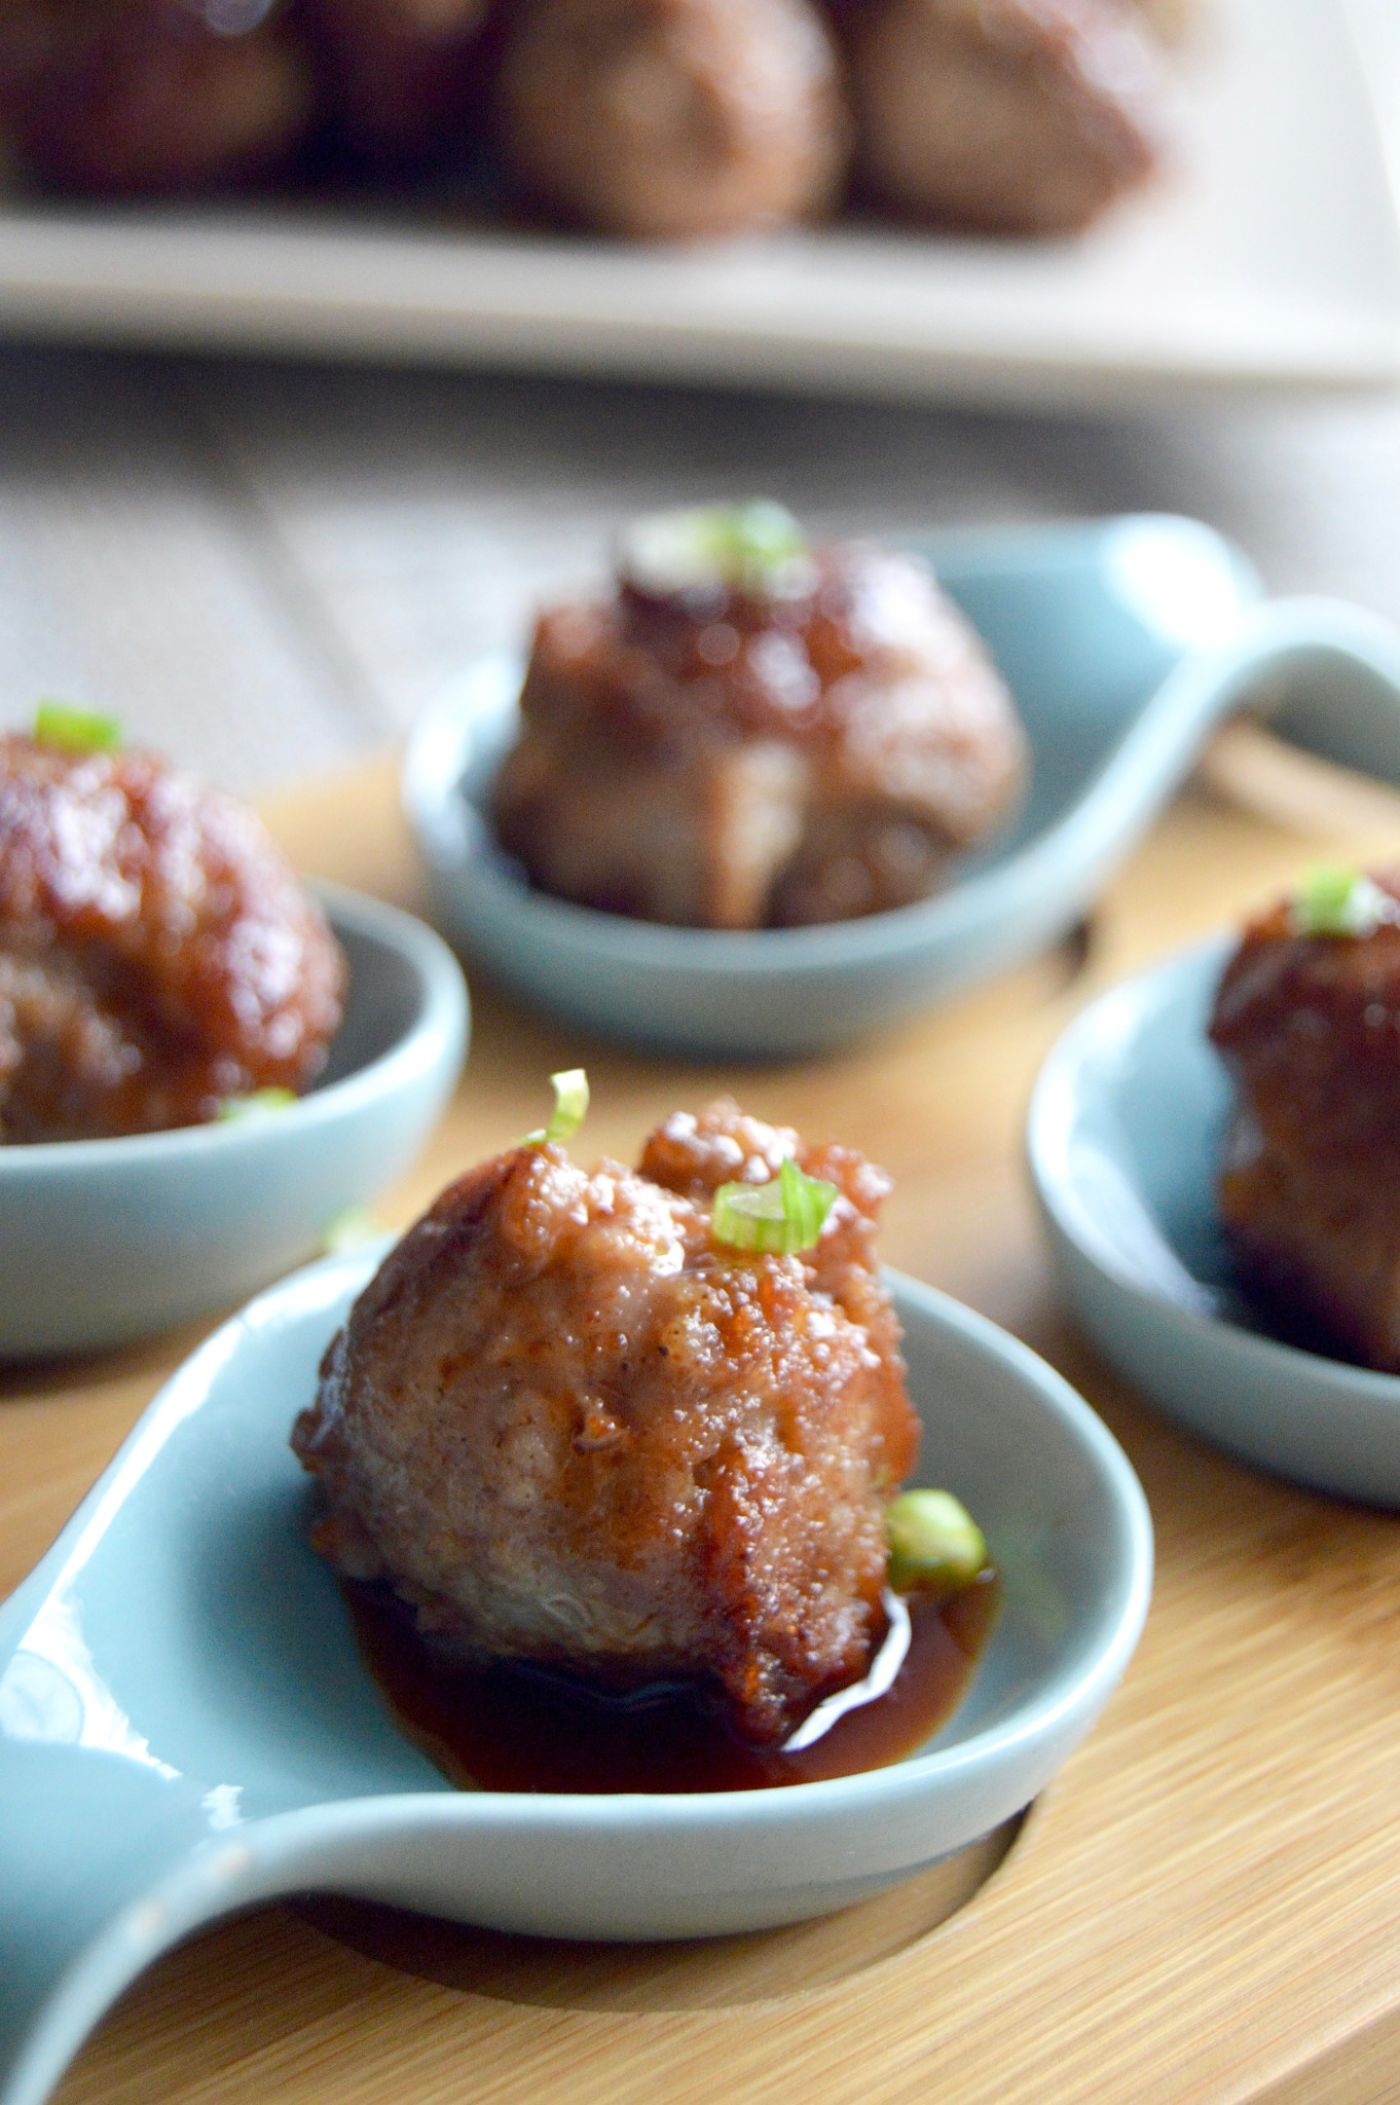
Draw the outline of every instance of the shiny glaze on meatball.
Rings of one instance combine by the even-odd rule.
[[[275,0],[18,0],[27,23],[9,32],[24,54],[24,79],[12,89],[9,117],[14,154],[23,170],[56,187],[96,193],[174,192],[250,180],[286,168],[309,132],[314,116],[314,89],[306,56]]]
[[[844,16],[863,181],[879,199],[904,211],[954,227],[990,233],[1058,234],[1079,231],[1154,171],[1158,161],[1157,136],[1168,97],[1165,68],[1150,31],[1116,0],[849,0]]]
[[[855,544],[830,549],[789,571],[780,591],[757,594],[722,587],[656,598],[625,583],[612,599],[549,610],[539,621],[522,698],[523,735],[499,775],[494,808],[499,837],[540,889],[599,909],[670,923],[732,929],[838,920],[908,904],[938,887],[952,854],[978,841],[1011,811],[1025,778],[1025,742],[1005,687],[966,621],[915,559]]]
[[[812,1148],[721,1103],[697,1118],[678,1114],[650,1138],[636,1172],[606,1160],[588,1175],[555,1146],[517,1147],[454,1183],[387,1258],[326,1354],[316,1405],[298,1420],[293,1445],[327,1493],[317,1546],[349,1577],[389,1579],[450,1657],[522,1659],[574,1671],[612,1689],[692,1677],[712,1689],[741,1737],[777,1743],[824,1692],[861,1676],[884,1630],[884,1503],[913,1462],[918,1426],[904,1388],[896,1316],[873,1268],[872,1237],[887,1180],[851,1150]],[[766,1181],[787,1154],[841,1189],[818,1246],[803,1257],[744,1255],[714,1243],[709,1205],[725,1180]]]
[[[265,1087],[304,1088],[319,1072],[340,1017],[344,962],[322,916],[251,811],[142,753],[74,753],[12,734],[0,738],[0,1140],[27,1142],[121,1135],[196,1123],[216,1116],[221,1101]]]
[[[1358,938],[1298,934],[1290,904],[1280,903],[1250,925],[1223,975],[1210,1027],[1210,1037],[1226,1061],[1239,1092],[1218,1193],[1223,1221],[1243,1273],[1280,1300],[1308,1313],[1350,1353],[1379,1368],[1400,1372],[1400,1223],[1394,1196],[1400,1173],[1400,871],[1374,880],[1396,907],[1396,919]]]
[[[598,231],[642,238],[682,238],[759,228],[820,212],[833,202],[844,171],[848,132],[831,41],[809,0],[530,0],[507,37],[499,86],[499,126],[506,161],[525,190],[543,205]]]

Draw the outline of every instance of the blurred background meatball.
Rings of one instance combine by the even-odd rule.
[[[483,62],[491,0],[300,0],[299,19],[305,24],[327,84],[328,115],[341,140],[355,152],[380,164],[410,164],[461,151],[465,135],[475,132],[484,105]]]
[[[1181,33],[1190,0],[13,0],[0,14],[0,128],[20,170],[51,187],[112,195],[201,190],[304,170],[327,182],[356,160],[390,175],[439,164],[457,173],[498,160],[534,207],[581,227],[644,240],[724,235],[820,214],[841,198],[855,124],[868,199],[952,225],[1011,232],[1063,232],[1083,225],[1151,169],[1166,78],[1156,45]]]
[[[540,619],[522,696],[523,734],[498,775],[494,809],[499,838],[541,889],[599,909],[683,925],[741,928],[844,919],[911,903],[939,885],[953,855],[989,833],[1012,809],[1023,782],[1026,745],[1008,693],[974,632],[916,559],[856,543],[810,552],[777,506],[664,516],[638,530],[613,597],[549,610]],[[737,537],[672,588],[635,551],[656,532]]]
[[[896,1317],[875,1269],[871,1238],[887,1181],[853,1151],[802,1148],[795,1134],[748,1119],[728,1103],[672,1119],[649,1141],[637,1172],[607,1161],[588,1175],[555,1146],[518,1146],[452,1185],[383,1263],[325,1356],[317,1404],[298,1421],[293,1444],[323,1485],[329,1510],[317,1544],[348,1577],[389,1580],[448,1658],[531,1660],[619,1689],[680,1678],[709,1688],[738,1735],[764,1745],[783,1740],[822,1694],[862,1675],[884,1631],[885,1503],[913,1461],[918,1426],[904,1388]],[[721,1182],[769,1180],[787,1155],[840,1190],[819,1244],[804,1256],[746,1255],[715,1243],[710,1206]]]
[[[345,966],[323,918],[251,810],[140,753],[72,752],[13,734],[0,738],[0,1140],[26,1142],[118,1135],[196,1123],[216,1117],[223,1102],[268,1086],[300,1090],[318,1074],[339,1019]]]
[[[1304,1311],[1350,1354],[1389,1371],[1400,1371],[1400,1222],[1394,1200],[1400,1173],[1400,871],[1373,879],[1378,909],[1375,925],[1362,935],[1302,933],[1294,901],[1282,902],[1250,925],[1222,978],[1209,1033],[1233,1076],[1237,1093],[1219,1191],[1222,1218],[1241,1273],[1294,1316]]]
[[[848,8],[844,20],[863,183],[872,196],[913,215],[968,230],[998,233],[1061,234],[1083,229],[1120,195],[1149,176],[1157,165],[1156,133],[1167,93],[1163,64],[1149,32],[1119,0],[870,0]]]
[[[1128,0],[1128,4],[1136,8],[1157,34],[1169,42],[1177,42],[1184,38],[1195,26],[1200,10],[1197,0]]]
[[[315,121],[315,97],[309,64],[276,0],[43,0],[18,0],[27,17],[22,82],[13,89],[9,132],[20,170],[58,188],[113,194],[175,192],[243,182],[281,172],[291,164]]]
[[[539,203],[585,225],[613,234],[660,238],[721,234],[768,226],[822,211],[836,199],[846,161],[846,126],[831,41],[808,0],[531,0],[507,34],[498,91],[499,128],[506,160],[521,186]]]

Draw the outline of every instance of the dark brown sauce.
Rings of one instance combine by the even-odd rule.
[[[513,1662],[466,1669],[446,1666],[416,1632],[408,1612],[386,1588],[347,1584],[345,1590],[362,1654],[403,1730],[453,1782],[464,1788],[557,1793],[686,1793],[743,1790],[816,1781],[889,1765],[915,1752],[950,1715],[965,1692],[995,1616],[1000,1587],[991,1571],[948,1602],[911,1596],[909,1651],[888,1689],[863,1697],[859,1691],[880,1686],[880,1660],[857,1690],[843,1692],[850,1704],[820,1737],[798,1750],[759,1750],[732,1736],[714,1705],[692,1685],[661,1684],[627,1696],[604,1693],[564,1674]]]

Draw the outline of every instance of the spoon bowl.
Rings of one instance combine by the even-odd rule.
[[[1028,1146],[1033,1180],[1065,1289],[1085,1329],[1117,1370],[1174,1419],[1256,1465],[1329,1493],[1400,1508],[1400,1377],[1362,1368],[1271,1336],[1233,1276],[1214,1196],[1232,1092],[1228,1076],[1205,1036],[1214,993],[1232,942],[1222,937],[1113,990],[1080,1015],[1052,1051],[1035,1086],[1029,1117]]]
[[[1012,828],[962,866],[949,889],[922,903],[856,920],[787,930],[728,932],[664,926],[583,908],[531,889],[520,868],[496,846],[490,818],[491,783],[517,733],[522,664],[508,652],[484,658],[416,724],[401,780],[404,805],[431,874],[437,916],[455,940],[525,998],[605,1036],[695,1056],[784,1057],[834,1046],[924,1007],[1030,955],[1068,929],[1186,770],[1210,724],[1255,691],[1268,666],[1225,649],[1260,589],[1243,556],[1213,531],[1191,520],[1143,515],[1096,523],[938,537],[916,544],[990,649],[1013,694],[1032,748],[1029,794]],[[1169,678],[1187,653],[1221,649],[1212,682],[1176,686]]]
[[[230,1305],[315,1252],[337,1215],[372,1201],[409,1167],[443,1110],[460,1073],[468,1036],[468,1002],[459,966],[439,937],[409,915],[340,886],[314,887],[350,965],[346,1010],[324,1073],[310,1093],[285,1108],[222,1122],[126,1137],[0,1147],[0,1361],[47,1356],[113,1346]]]
[[[690,1937],[766,1927],[829,1912],[896,1882],[981,1837],[1030,1802],[1089,1728],[1127,1665],[1147,1609],[1151,1522],[1132,1470],[1100,1421],[1052,1369],[992,1325],[915,1281],[895,1280],[912,1382],[937,1473],[980,1517],[1003,1579],[999,1617],[962,1706],[920,1753],[884,1769],[790,1788],[693,1795],[566,1796],[455,1791],[397,1728],[362,1664],[336,1582],[306,1542],[313,1491],[286,1446],[292,1416],[312,1392],[321,1352],[379,1252],[325,1262],[281,1283],[212,1337],[165,1388],[50,1553],[0,1614],[0,2102],[37,2105],[103,2009],[154,1956],[204,1921],[275,1894],[321,1887],[514,1932],[593,1938]]]
[[[403,767],[402,798],[430,872],[437,915],[454,940],[526,999],[604,1036],[698,1057],[789,1057],[828,1048],[935,1003],[1036,952],[1072,927],[1183,779],[1213,728],[1246,708],[1272,715],[1287,734],[1328,757],[1400,780],[1400,639],[1382,620],[1322,599],[1259,604],[1257,581],[1239,553],[1203,524],[1145,515],[1078,525],[933,539],[918,546],[989,647],[1013,693],[1031,745],[1030,792],[1013,828],[963,865],[945,892],[903,910],[794,930],[727,932],[668,927],[586,909],[533,890],[495,843],[490,818],[491,783],[517,731],[521,663],[506,653],[484,659],[415,726]]]

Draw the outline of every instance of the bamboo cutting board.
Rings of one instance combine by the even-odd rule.
[[[68,2105],[435,2105],[461,2100],[640,2105],[727,2097],[952,2105],[1372,2104],[1400,2098],[1400,1520],[1316,1497],[1250,1472],[1159,1421],[1110,1378],[1057,1312],[1020,1165],[1020,1119],[1036,1064],[1067,1020],[1099,988],[1265,897],[1318,853],[1396,852],[1400,802],[1237,730],[1218,742],[1199,785],[1173,809],[1076,940],[972,997],[866,1047],[804,1066],[731,1072],[621,1055],[525,1015],[477,984],[474,1045],[462,1092],[422,1166],[382,1209],[386,1224],[404,1224],[450,1175],[541,1116],[551,1069],[586,1062],[594,1088],[585,1149],[630,1154],[653,1121],[730,1085],[754,1111],[859,1145],[898,1174],[884,1246],[888,1260],[963,1297],[1044,1351],[1098,1406],[1136,1464],[1153,1507],[1159,1555],[1155,1602],[1137,1658],[1098,1729],[1027,1819],[948,1867],[826,1923],[692,1947],[574,1947],[480,1934],[338,1902],[262,1911],[200,1937],[138,1983],[84,2053],[59,2094]],[[0,1591],[24,1575],[196,1331],[151,1346],[40,1373],[0,1374]],[[271,819],[302,867],[413,905],[422,900],[387,761],[278,803]]]

